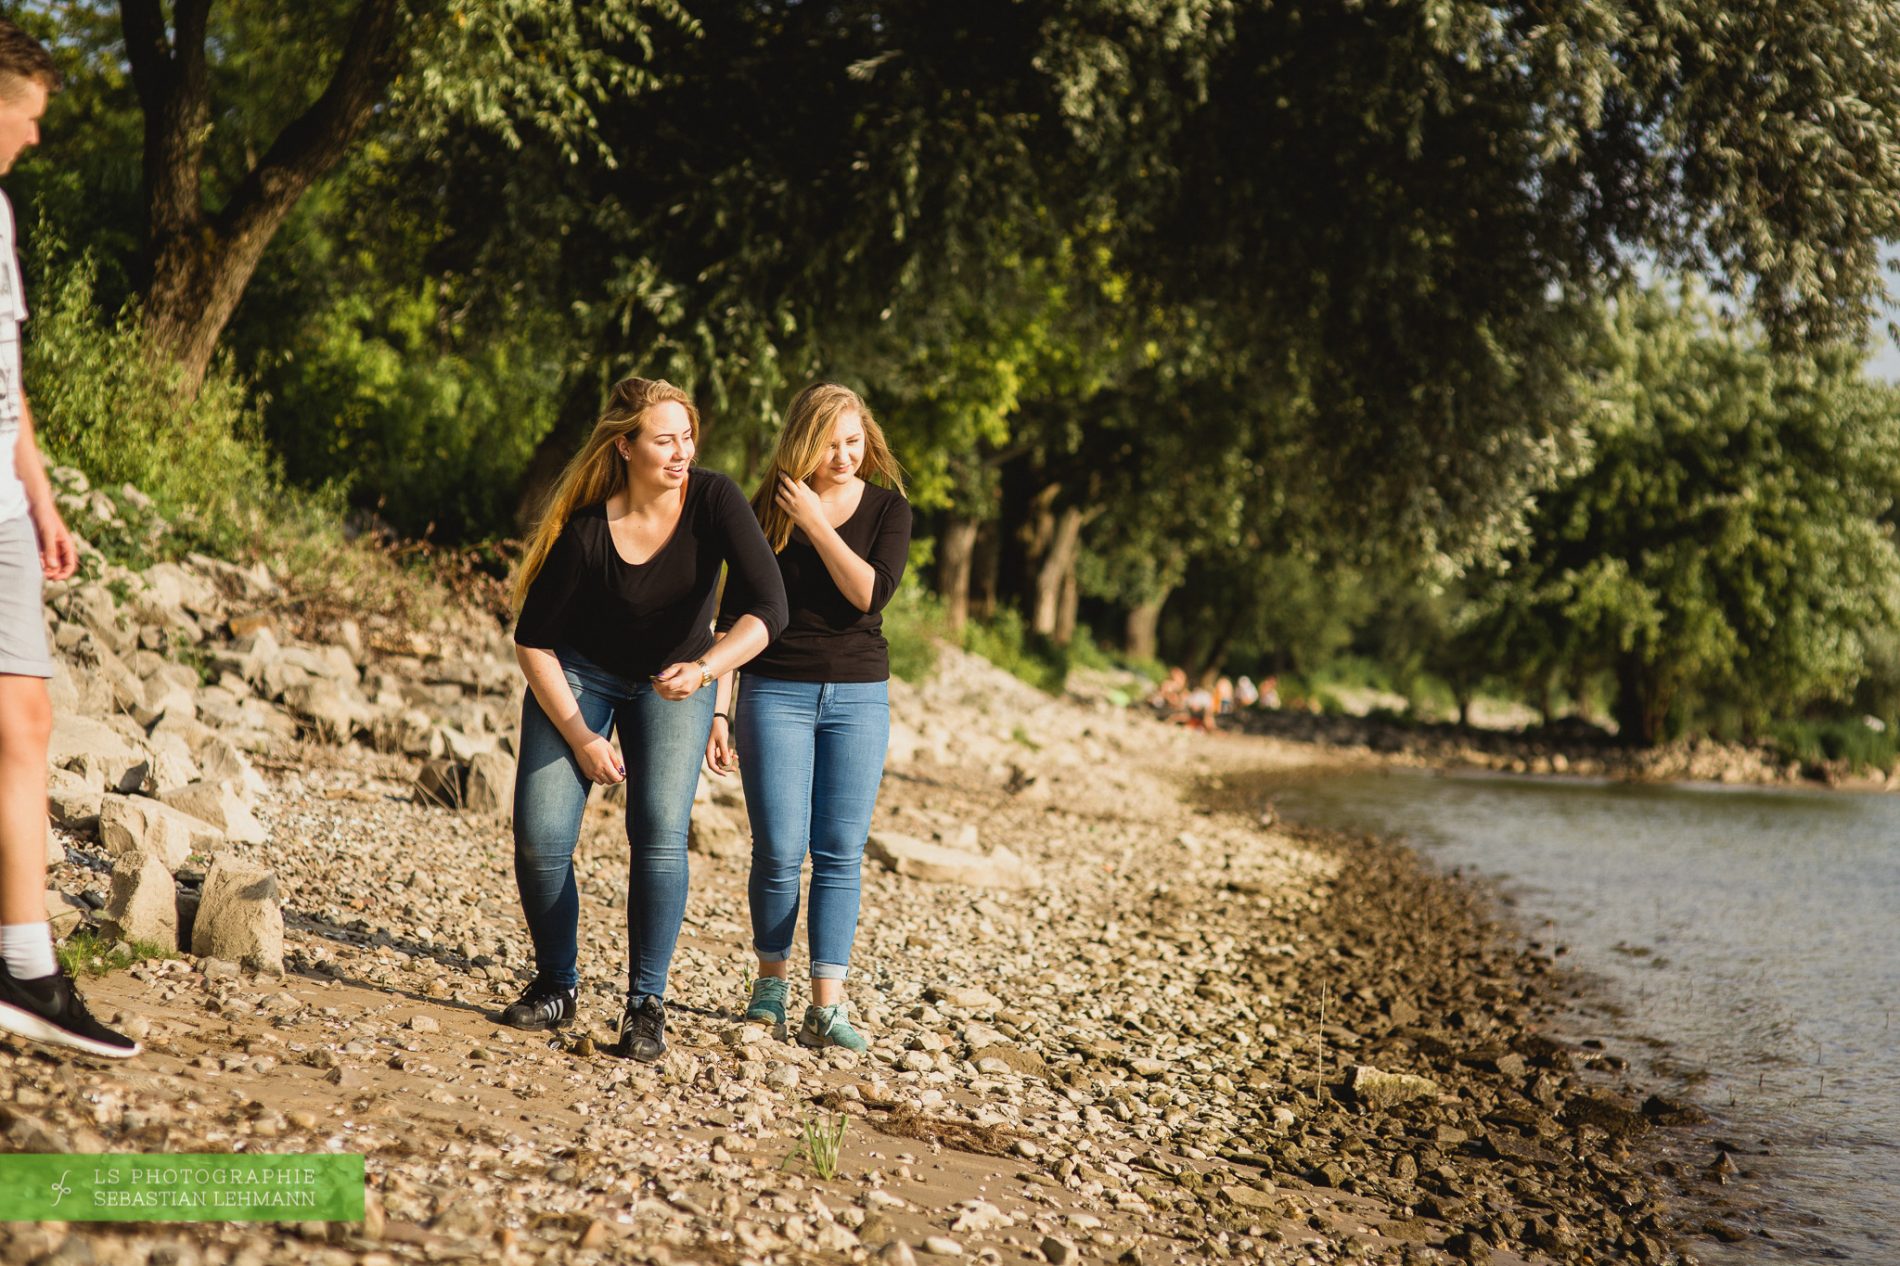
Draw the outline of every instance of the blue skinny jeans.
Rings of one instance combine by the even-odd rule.
[[[746,673],[740,693],[736,736],[753,844],[748,892],[755,950],[762,962],[784,962],[789,956],[799,911],[801,867],[808,853],[811,859],[808,937],[812,979],[845,979],[858,920],[862,855],[882,775],[889,734],[888,683],[800,683]]]
[[[688,890],[687,834],[696,787],[715,708],[715,692],[704,688],[683,701],[666,701],[645,681],[628,681],[569,651],[556,652],[587,727],[604,738],[618,731],[626,778],[626,819],[630,853],[628,897],[629,994],[664,998],[669,968],[683,919]],[[514,803],[515,873],[541,979],[570,990],[577,985],[578,896],[572,860],[588,795],[593,790],[564,738],[529,689],[524,696]]]

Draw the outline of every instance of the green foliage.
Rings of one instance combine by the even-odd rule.
[[[26,384],[42,448],[52,462],[76,465],[101,485],[132,483],[154,500],[156,512],[173,525],[165,548],[229,549],[250,540],[265,519],[278,511],[279,469],[258,436],[257,419],[242,382],[226,368],[214,373],[194,400],[180,401],[172,374],[144,356],[135,310],[122,311],[116,319],[104,319],[92,304],[95,266],[84,257],[51,274],[37,300],[25,357]],[[134,538],[123,543],[130,558],[150,545]]]
[[[1853,773],[1890,772],[1900,758],[1900,729],[1894,718],[1850,717],[1821,720],[1780,722],[1770,727],[1767,738],[1787,757],[1798,761],[1805,767],[1844,766]],[[1877,721],[1880,728],[1870,725],[1868,721]]]
[[[1872,638],[1900,618],[1900,558],[1891,521],[1900,485],[1900,390],[1866,381],[1853,354],[1831,350],[1806,359],[1775,355],[1692,296],[1678,303],[1654,291],[1631,294],[1618,306],[1599,339],[1591,462],[1542,497],[1529,540],[1482,580],[1483,627],[1498,662],[1560,681],[1611,672],[1618,682],[1618,719],[1627,737],[1655,742],[1726,701],[1737,707],[1747,730],[1799,713],[1818,701],[1846,702],[1863,673]]]
[[[154,943],[142,941],[125,942],[109,939],[89,929],[79,929],[56,946],[56,957],[69,976],[102,976],[148,960],[173,958],[177,955]]]
[[[343,298],[295,333],[269,378],[276,384],[268,415],[269,429],[291,470],[308,483],[334,482],[406,534],[460,539],[487,534],[509,523],[519,479],[540,440],[554,425],[564,367],[547,319],[525,324],[501,336],[469,342],[459,338],[431,290],[391,298],[380,313],[361,295]]]
[[[989,621],[969,621],[960,635],[963,649],[986,659],[996,666],[1049,694],[1061,694],[1067,679],[1069,662],[1066,650],[1027,630],[1019,613],[1012,609],[1004,609]]]
[[[801,1120],[798,1142],[780,1169],[786,1168],[800,1159],[804,1159],[820,1179],[829,1181],[837,1175],[844,1140],[848,1131],[849,1119],[847,1114],[839,1113],[831,1119],[815,1118],[808,1115]]]

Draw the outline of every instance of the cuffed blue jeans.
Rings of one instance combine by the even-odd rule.
[[[813,979],[843,979],[846,975],[859,914],[862,855],[881,779],[889,734],[888,683],[798,683],[745,673],[739,701],[736,737],[753,841],[749,896],[755,950],[763,963],[788,959],[799,912],[801,867],[808,852],[812,865],[807,928]]]
[[[626,817],[630,854],[628,898],[629,993],[664,998],[671,960],[683,919],[688,889],[687,836],[694,796],[715,709],[715,692],[704,688],[681,702],[663,699],[647,681],[628,681],[569,651],[556,652],[587,727],[604,738],[618,731],[626,778]],[[514,805],[515,872],[541,979],[570,990],[577,985],[578,896],[572,860],[588,795],[593,788],[558,729],[529,689],[524,695]]]

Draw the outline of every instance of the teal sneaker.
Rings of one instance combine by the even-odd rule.
[[[787,1002],[789,991],[789,980],[780,977],[760,976],[753,981],[751,996],[744,1016],[746,1020],[783,1026],[787,1021]]]
[[[842,1001],[829,1006],[808,1006],[797,1034],[797,1042],[808,1047],[837,1046],[860,1053],[868,1048],[868,1042],[852,1028],[847,1018],[847,1004]]]

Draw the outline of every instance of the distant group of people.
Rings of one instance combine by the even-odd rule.
[[[1223,716],[1230,716],[1240,710],[1258,707],[1276,708],[1280,706],[1276,677],[1269,676],[1258,685],[1246,674],[1234,679],[1221,674],[1210,683],[1192,684],[1184,668],[1172,667],[1147,702],[1164,720],[1205,732],[1216,731]]]

